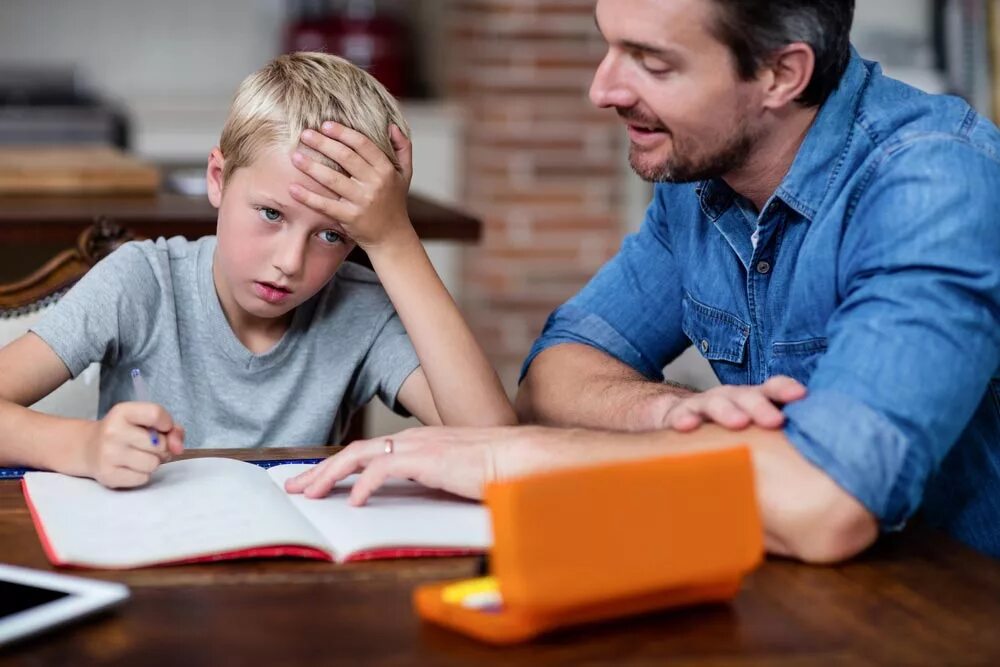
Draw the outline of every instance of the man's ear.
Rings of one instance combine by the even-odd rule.
[[[223,189],[224,158],[219,147],[214,147],[210,153],[206,173],[207,192],[210,203],[217,209],[221,206]]]
[[[778,110],[786,107],[800,97],[809,85],[815,69],[815,55],[810,45],[800,42],[795,42],[784,47],[775,53],[764,67],[767,85],[764,92],[764,108],[771,110]]]

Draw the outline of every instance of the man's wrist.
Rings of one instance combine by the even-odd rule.
[[[695,392],[683,388],[666,384],[660,384],[644,398],[633,403],[627,415],[626,420],[630,431],[648,431],[662,429],[667,415],[679,401]]]

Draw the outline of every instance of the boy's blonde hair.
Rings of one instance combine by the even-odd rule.
[[[250,165],[261,151],[275,146],[287,145],[290,152],[297,144],[304,129],[318,129],[324,121],[333,121],[359,131],[370,139],[398,166],[389,136],[389,126],[394,123],[409,137],[409,130],[396,101],[374,77],[342,58],[324,53],[300,52],[280,56],[244,80],[236,93],[220,138],[220,149],[224,158],[223,183],[227,183],[236,169]],[[339,165],[310,152],[328,165],[340,171]]]

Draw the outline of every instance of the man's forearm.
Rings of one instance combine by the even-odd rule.
[[[765,543],[769,552],[817,563],[834,562],[848,558],[870,545],[878,535],[877,521],[868,511],[821,470],[802,457],[781,431],[753,427],[740,431],[728,430],[715,425],[706,425],[694,432],[616,433],[575,430],[538,429],[534,434],[530,431],[511,448],[499,448],[495,464],[497,477],[503,479],[550,470],[661,456],[709,451],[741,445],[749,446],[753,460],[756,490],[765,532]]]
[[[633,369],[598,350],[582,344],[561,344],[542,351],[533,361],[518,393],[516,406],[521,422],[566,427],[578,427],[620,431],[646,431],[660,428],[660,421],[674,399],[689,395],[690,391],[683,388],[651,381]]]

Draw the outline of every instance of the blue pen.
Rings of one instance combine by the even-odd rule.
[[[148,388],[138,368],[131,369],[131,375],[135,397],[138,401],[145,402],[152,402]],[[160,443],[156,429],[149,428],[151,442],[155,447]]]

